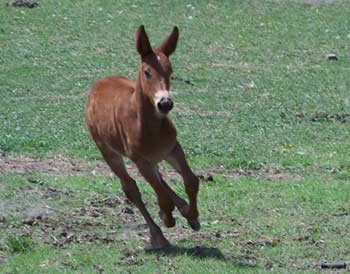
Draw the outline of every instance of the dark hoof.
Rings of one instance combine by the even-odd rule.
[[[168,215],[163,211],[159,211],[158,215],[159,215],[160,218],[163,222],[166,227],[171,228],[169,227],[174,227],[176,225],[176,221],[175,220],[171,214],[169,215]]]
[[[163,237],[159,237],[155,238],[151,238],[151,248],[145,248],[150,251],[153,250],[153,251],[167,249],[171,248],[172,246],[169,242],[168,240]]]
[[[188,222],[191,227],[194,231],[199,231],[200,229],[200,224],[198,220],[198,219],[194,220],[189,220]]]

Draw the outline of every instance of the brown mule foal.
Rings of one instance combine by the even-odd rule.
[[[176,138],[176,128],[166,114],[173,108],[173,103],[169,96],[169,83],[172,70],[169,57],[176,49],[179,34],[178,28],[174,27],[171,33],[158,48],[152,49],[144,27],[140,25],[136,34],[136,48],[141,58],[135,81],[122,76],[110,76],[96,81],[90,89],[87,101],[86,112],[86,121],[88,130],[108,165],[119,178],[126,197],[139,209],[150,229],[152,248],[164,248],[170,245],[160,229],[153,220],[142,201],[140,193],[135,181],[128,174],[123,161],[123,156],[127,157],[134,162],[142,175],[150,184],[156,193],[159,206],[159,215],[167,228],[176,225],[171,211],[176,207],[194,230],[200,230],[197,205],[198,179],[193,173],[188,165],[183,151]],[[186,192],[189,198],[189,204],[174,192],[163,179],[158,169],[158,163],[164,160],[169,162],[180,174],[183,178]]]

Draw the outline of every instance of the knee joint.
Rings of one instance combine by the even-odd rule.
[[[127,183],[123,183],[122,186],[122,188],[124,192],[126,197],[132,202],[134,202],[141,199],[141,195],[136,185],[134,186],[133,184]]]
[[[196,191],[198,191],[199,187],[199,181],[198,177],[193,174],[194,175],[192,175],[185,179],[186,188],[187,187],[188,187]]]

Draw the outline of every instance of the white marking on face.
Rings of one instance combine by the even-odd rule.
[[[154,101],[157,111],[159,112],[158,108],[158,104],[164,97],[164,99],[168,99],[170,98],[169,95],[169,91],[165,90],[160,90],[156,92],[154,97]]]
[[[157,54],[157,60],[160,61],[160,58]]]
[[[161,99],[166,98],[164,99],[168,99],[169,97],[169,91],[165,90],[160,90],[156,92],[154,98],[155,105],[157,105]]]

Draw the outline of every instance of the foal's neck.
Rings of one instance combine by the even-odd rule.
[[[138,124],[142,132],[148,134],[158,134],[159,131],[163,122],[166,117],[165,115],[162,115],[156,111],[155,107],[152,101],[153,99],[146,95],[143,91],[140,79],[140,74],[139,72],[136,79],[135,94],[135,98],[136,108],[137,114]]]

